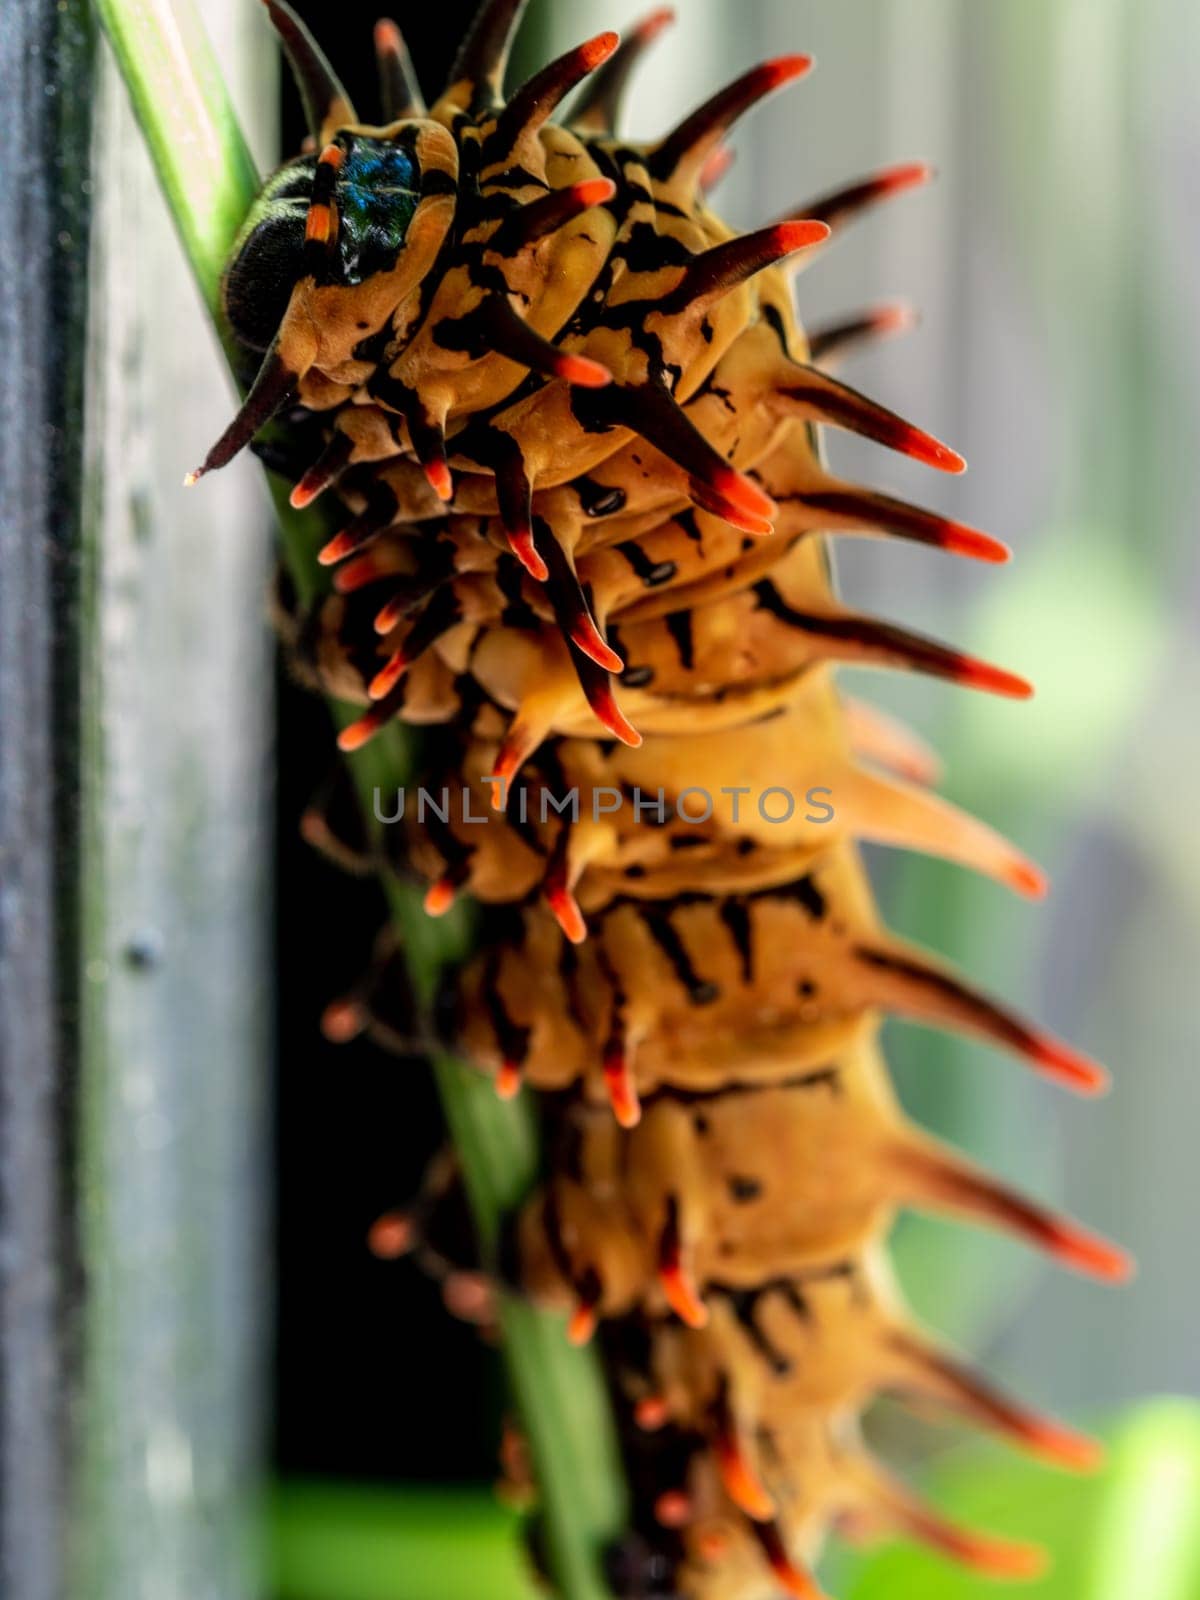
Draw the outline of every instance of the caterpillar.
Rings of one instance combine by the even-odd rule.
[[[924,167],[892,167],[740,236],[708,208],[734,120],[811,67],[797,54],[748,70],[655,143],[630,143],[615,130],[629,72],[671,18],[657,11],[624,38],[605,32],[554,60],[506,100],[501,87],[524,0],[486,0],[462,43],[446,89],[427,110],[395,23],[376,26],[383,121],[364,124],[305,26],[281,0],[265,0],[305,101],[311,145],[269,178],[240,235],[223,283],[228,324],[259,367],[239,412],[189,481],[226,464],[274,418],[287,419],[259,449],[302,507],[328,493],[342,525],[319,553],[332,581],[310,606],[280,595],[280,623],[301,677],[361,712],[337,737],[353,751],[395,719],[424,729],[420,793],[375,845],[332,804],[307,816],[307,836],[353,866],[373,851],[421,879],[434,917],[465,893],[481,905],[479,949],[457,976],[449,1010],[455,1046],[508,1096],[525,1084],[543,1094],[548,1170],[508,1232],[501,1271],[585,1341],[598,1331],[635,1491],[632,1529],[611,1561],[616,1592],[719,1600],[817,1592],[811,1569],[825,1536],[912,1536],[997,1576],[1034,1571],[1036,1551],[952,1526],[869,1455],[858,1426],[863,1407],[884,1391],[963,1415],[1068,1468],[1093,1463],[1091,1442],[996,1391],[916,1326],[887,1270],[886,1239],[898,1210],[924,1208],[1007,1230],[1075,1269],[1114,1281],[1129,1269],[1122,1251],[1009,1189],[905,1120],[891,1088],[878,1037],[886,1013],[980,1036],[1074,1091],[1099,1091],[1103,1069],[882,926],[857,847],[862,840],[936,854],[1037,897],[1043,876],[1013,844],[935,795],[930,755],[914,734],[839,690],[838,662],[920,671],[977,690],[1023,699],[1032,691],[1019,676],[844,605],[833,582],[831,536],[887,536],[994,563],[1009,552],[980,530],[837,478],[823,461],[821,429],[844,428],[946,473],[965,466],[954,450],[843,383],[831,370],[854,344],[899,330],[905,315],[885,306],[806,334],[793,309],[792,277],[868,205],[925,181]],[[409,1006],[397,953],[386,947],[364,986],[326,1016],[333,1036],[367,1028],[403,1048]]]

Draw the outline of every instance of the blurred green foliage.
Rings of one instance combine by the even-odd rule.
[[[278,1600],[486,1600],[530,1600],[535,1593],[515,1514],[504,1510],[487,1489],[444,1489],[353,1486],[338,1483],[306,1482],[285,1484],[273,1496],[271,1590]]]

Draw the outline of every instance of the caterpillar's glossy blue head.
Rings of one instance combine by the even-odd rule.
[[[452,133],[431,119],[402,117],[384,127],[338,124],[318,155],[305,154],[284,165],[268,182],[245,222],[222,285],[223,308],[232,333],[245,347],[265,354],[240,411],[189,482],[230,460],[271,416],[294,397],[305,375],[315,373],[305,404],[316,394],[318,410],[329,404],[328,395],[363,381],[364,346],[391,326],[396,313],[432,270],[452,226],[457,200],[458,152]]]
[[[319,284],[352,287],[396,265],[422,194],[422,179],[413,139],[342,133],[332,148],[338,152],[335,162],[306,154],[284,165],[268,182],[245,221],[226,274],[224,292],[226,313],[237,338],[252,349],[266,350],[280,324],[295,284],[308,274]],[[317,227],[310,220],[315,210]]]
[[[389,270],[395,263],[420,198],[421,180],[412,148],[401,142],[353,135],[337,182],[334,197],[339,219],[339,230],[331,269],[342,283],[354,285],[376,272]]]

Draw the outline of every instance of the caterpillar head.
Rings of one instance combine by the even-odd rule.
[[[305,154],[284,165],[268,182],[244,224],[223,282],[223,308],[233,332],[246,347],[265,352],[277,343],[279,357],[299,379],[314,367],[331,378],[352,359],[355,346],[382,328],[430,270],[453,218],[457,155],[453,139],[439,124],[412,118],[383,129],[340,127],[318,155]]]
[[[302,385],[302,398],[316,409],[336,403],[361,373],[356,348],[389,325],[432,268],[454,218],[458,171],[458,149],[448,129],[427,117],[397,29],[384,22],[375,33],[386,122],[377,126],[360,122],[349,97],[306,28],[282,0],[264,0],[290,61],[306,109],[313,150],[286,164],[267,184],[245,223],[223,282],[223,304],[232,332],[248,348],[265,352],[256,378],[237,416],[188,482],[228,462]]]

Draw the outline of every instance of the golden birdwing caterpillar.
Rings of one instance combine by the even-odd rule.
[[[1003,1186],[918,1130],[899,1113],[877,1040],[890,1012],[981,1036],[1077,1091],[1101,1088],[1102,1070],[881,925],[857,850],[863,840],[938,854],[1036,896],[1043,877],[1013,845],[933,793],[936,764],[917,736],[838,689],[837,662],[912,670],[1013,698],[1032,692],[1019,676],[845,605],[835,594],[825,545],[830,536],[892,536],[984,562],[1006,560],[1006,548],[979,530],[834,477],[819,454],[820,429],[845,428],[944,472],[963,470],[957,453],[831,375],[849,347],[909,325],[902,307],[873,308],[806,335],[794,312],[791,276],[867,205],[926,181],[926,167],[902,165],[815,199],[770,226],[737,235],[707,205],[734,120],[812,65],[798,54],[747,71],[653,144],[627,142],[616,130],[629,71],[670,19],[668,11],[568,50],[505,101],[504,70],[524,0],[485,0],[440,96],[427,110],[395,23],[376,26],[383,120],[364,124],[308,30],[281,0],[265,0],[305,100],[312,146],[270,178],[243,229],[224,280],[229,325],[262,363],[240,411],[189,482],[225,464],[282,410],[304,420],[270,450],[299,507],[329,493],[343,518],[321,555],[330,588],[306,611],[281,603],[280,622],[302,676],[363,712],[338,738],[350,751],[395,719],[434,729],[416,802],[394,810],[383,848],[424,880],[432,916],[465,891],[483,903],[481,945],[458,979],[456,1045],[509,1095],[523,1082],[548,1093],[548,1178],[509,1228],[504,1270],[582,1340],[597,1329],[628,1444],[636,1523],[611,1564],[616,1591],[724,1600],[816,1592],[810,1566],[826,1533],[911,1536],[998,1576],[1034,1571],[1037,1552],[953,1527],[872,1459],[856,1426],[863,1406],[886,1391],[966,1416],[1066,1467],[1091,1465],[1094,1446],[989,1387],[915,1325],[887,1272],[885,1238],[899,1209],[933,1209],[1009,1230],[1076,1269],[1115,1280],[1128,1269],[1120,1251]],[[407,1048],[402,966],[389,946],[361,987],[325,1014],[331,1038],[366,1029]],[[336,803],[307,814],[306,835],[351,867],[375,849]],[[423,1236],[420,1217],[377,1225],[376,1248],[393,1256]]]

